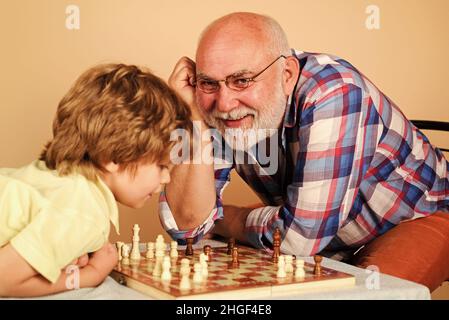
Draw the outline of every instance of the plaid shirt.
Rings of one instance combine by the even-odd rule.
[[[160,198],[160,217],[163,225],[170,235],[181,242],[187,237],[193,237],[198,240],[213,227],[214,221],[223,217],[222,198],[223,191],[230,179],[231,169],[235,170],[263,201],[265,206],[251,211],[246,222],[247,239],[257,248],[271,249],[273,230],[279,226],[282,235],[281,252],[304,256],[319,253],[337,259],[343,259],[371,240],[381,235],[401,222],[429,215],[438,210],[449,210],[449,166],[440,150],[432,147],[425,135],[409,122],[395,104],[381,92],[353,66],[345,60],[329,55],[292,51],[299,61],[301,72],[293,94],[289,97],[283,125],[279,132],[279,169],[273,175],[260,175],[260,164],[239,164],[234,161],[215,166],[215,176],[217,196],[216,205],[205,222],[195,230],[179,231],[170,210],[164,194]]]

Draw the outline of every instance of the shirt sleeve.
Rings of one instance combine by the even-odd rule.
[[[219,165],[215,164],[214,166],[215,186],[217,195],[214,207],[204,222],[196,228],[188,230],[179,230],[166,198],[165,191],[161,192],[159,202],[159,214],[162,225],[172,238],[182,244],[186,244],[186,238],[193,238],[194,244],[201,239],[206,234],[210,231],[216,221],[223,218],[223,210],[222,197],[224,189],[230,181],[230,174],[232,170],[232,164],[223,164]]]
[[[93,252],[101,248],[107,240],[108,236],[99,226],[98,222],[81,215],[76,210],[70,209],[58,209],[48,206],[39,211],[33,221],[17,234],[10,242],[13,247],[34,269],[51,282],[55,283],[59,277],[62,269],[67,266],[70,262],[86,253]]]
[[[293,181],[287,188],[287,198],[283,206],[258,208],[249,213],[246,223],[246,229],[249,241],[255,246],[261,248],[270,248],[275,227],[280,229],[282,236],[281,251],[302,256],[312,255],[324,249],[335,236],[347,219],[358,192],[360,183],[375,150],[380,134],[378,127],[379,117],[369,97],[363,97],[363,89],[351,84],[340,84],[327,92],[302,110],[299,132],[299,146]]]

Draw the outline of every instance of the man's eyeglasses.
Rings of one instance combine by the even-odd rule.
[[[219,90],[220,86],[219,82],[224,82],[228,88],[237,91],[241,91],[249,87],[252,82],[256,81],[255,79],[259,76],[277,61],[281,58],[287,58],[283,55],[280,55],[264,69],[255,75],[251,77],[244,77],[240,75],[236,74],[230,75],[225,78],[226,79],[221,80],[217,80],[206,78],[200,78],[193,82],[193,85],[197,87],[197,88],[205,93],[213,93]]]

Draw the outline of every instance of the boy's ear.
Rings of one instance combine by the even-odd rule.
[[[103,165],[104,169],[110,173],[113,173],[118,171],[119,169],[119,165],[111,161],[112,162],[107,163]]]

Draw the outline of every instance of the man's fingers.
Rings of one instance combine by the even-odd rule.
[[[190,58],[186,57],[182,57],[177,63],[174,68],[173,72],[169,78],[169,82],[170,84],[175,86],[177,85],[177,81],[188,81],[190,85],[193,82],[191,82],[195,77],[195,63]]]

